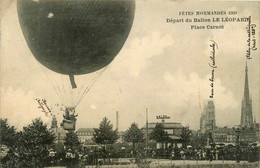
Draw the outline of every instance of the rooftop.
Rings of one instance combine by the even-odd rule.
[[[75,132],[80,133],[93,133],[95,128],[80,128]]]
[[[182,123],[170,122],[160,122],[161,124],[163,124],[164,128],[168,129],[175,128],[182,128],[184,127],[180,124]],[[152,122],[153,123],[148,123],[148,129],[156,128],[155,127],[157,123],[158,125],[159,122]],[[145,126],[141,127],[144,129],[147,127]]]

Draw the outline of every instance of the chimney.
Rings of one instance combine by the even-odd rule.
[[[118,124],[119,115],[118,117],[118,111],[116,111],[116,129],[118,130],[119,129],[118,126],[119,122]]]

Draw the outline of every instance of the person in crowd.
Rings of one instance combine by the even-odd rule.
[[[56,161],[56,151],[55,153],[54,149],[51,148],[49,151],[49,159],[48,160],[50,161],[50,165],[53,166],[55,166],[57,162]]]
[[[180,150],[181,159],[184,160],[185,160],[185,152],[183,148]]]
[[[65,160],[66,165],[68,168],[72,168],[74,165],[73,166],[74,163],[75,155],[70,148],[66,153],[65,158],[66,162]]]

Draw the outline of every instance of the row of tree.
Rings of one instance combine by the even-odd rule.
[[[106,145],[107,144],[114,144],[119,137],[118,132],[118,130],[113,130],[113,126],[109,120],[105,117],[101,122],[99,128],[95,130],[93,140],[98,144]],[[129,142],[133,144],[132,145],[133,149],[132,150],[134,154],[135,152],[135,144],[146,141],[145,140],[145,136],[144,132],[141,128],[140,129],[136,123],[132,123],[130,127],[127,129],[123,135],[123,139],[125,142]],[[155,127],[151,132],[149,135],[149,139],[156,142],[161,143],[166,143],[171,141],[171,139],[169,136],[162,123],[157,123]],[[188,127],[183,127],[182,132],[180,136],[180,138],[184,147],[186,147],[190,141],[191,133],[191,132]]]
[[[0,134],[1,132],[0,144],[3,144],[7,146],[9,150],[6,156],[0,160],[3,167],[33,167],[37,168],[40,167],[44,167],[45,160],[47,159],[49,153],[48,150],[48,145],[52,144],[55,137],[52,131],[46,127],[48,126],[42,122],[41,119],[36,119],[32,121],[32,123],[27,126],[23,127],[22,131],[18,131],[12,126],[8,125],[7,119],[0,119]]]
[[[94,128],[93,140],[95,143],[106,146],[106,145],[110,144],[114,144],[119,138],[119,133],[117,129],[113,130],[113,126],[109,120],[105,117],[99,124],[99,128],[95,129]],[[124,132],[123,137],[122,137],[124,142],[127,142],[132,143],[132,147],[133,155],[135,152],[135,146],[137,143],[141,143],[145,141],[146,138],[144,132],[136,123],[132,123],[130,127]],[[161,123],[157,123],[155,127],[151,132],[149,135],[149,140],[151,140],[158,143],[166,143],[172,141],[169,135],[166,130],[165,132],[164,125]],[[188,127],[183,127],[180,137],[182,144],[182,146],[186,147],[190,141],[191,139],[191,132]],[[66,137],[65,141],[65,145],[74,146],[76,146],[80,144],[76,133],[70,132]]]
[[[43,167],[45,161],[48,157],[48,150],[53,143],[55,138],[55,136],[52,130],[48,128],[46,124],[40,119],[36,119],[32,121],[32,123],[27,126],[23,127],[22,131],[17,131],[14,127],[8,125],[7,119],[0,119],[0,144],[6,144],[10,150],[4,160],[3,158],[1,163],[7,167]],[[114,130],[113,126],[109,120],[105,117],[100,123],[98,128],[94,130],[93,140],[97,143],[105,146],[109,144],[114,144],[118,140],[119,136],[118,129]],[[135,144],[145,141],[145,136],[143,131],[136,123],[132,123],[130,127],[126,130],[123,136],[123,141],[132,143],[132,147],[133,155],[135,155]],[[167,132],[166,132],[162,123],[158,123],[149,135],[149,139],[161,143],[166,143],[171,140]],[[72,148],[75,146],[79,146],[80,142],[78,136],[75,132],[67,132],[64,143],[68,148]],[[185,127],[182,132],[181,138],[186,146],[187,142],[188,143],[190,135],[190,131]]]

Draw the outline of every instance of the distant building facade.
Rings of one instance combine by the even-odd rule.
[[[54,143],[55,144],[64,144],[64,139],[65,141],[67,131],[62,128],[64,127],[58,127],[57,122],[56,116],[54,114],[52,120],[51,124],[51,128],[55,136]]]
[[[78,136],[81,143],[86,146],[96,145],[96,144],[93,139],[94,135],[94,132],[95,128],[79,128],[76,132]],[[115,142],[120,143],[124,142],[123,141],[123,137],[124,133],[125,132],[121,131],[118,133],[119,139]]]
[[[119,131],[118,134],[119,137],[116,142],[119,143],[123,143],[124,142],[123,137],[125,133],[124,131]]]
[[[161,122],[161,124],[163,124],[164,129],[168,134],[171,140],[171,144],[173,147],[177,146],[181,146],[181,137],[183,126],[182,127],[181,123],[169,122]],[[148,123],[148,131],[146,131],[146,126],[142,127],[142,131],[143,131],[145,137],[147,137],[147,133],[148,133],[148,137],[150,133],[154,130],[157,123],[155,122],[151,122],[153,123]]]
[[[51,128],[54,129],[52,128],[57,128],[58,127],[57,120],[56,116],[54,115],[53,115],[51,123]]]
[[[94,128],[79,128],[76,132],[79,138],[80,142],[84,144],[93,143]]]
[[[57,144],[64,144],[65,139],[66,137],[67,131],[62,128],[64,127],[56,127],[58,128],[54,128],[52,129],[55,135],[54,143]]]
[[[215,110],[215,106],[213,100],[209,100],[211,101],[208,101],[207,105],[204,106],[204,109],[201,115],[200,122],[200,129],[201,133],[205,133],[209,131],[214,130],[216,127]]]
[[[231,144],[235,145],[243,143],[257,143],[258,141],[258,137],[259,127],[256,123],[254,126],[250,127],[239,127],[235,128],[219,127],[212,131],[212,135],[213,137],[214,143],[219,144]]]
[[[245,77],[244,94],[242,102],[241,113],[241,120],[240,125],[232,128],[224,127],[216,127],[215,114],[215,107],[213,101],[208,101],[208,104],[205,106],[200,119],[200,133],[206,133],[207,139],[211,139],[211,143],[233,144],[233,145],[243,143],[259,143],[260,139],[259,128],[259,124],[253,121],[252,104],[252,100],[249,95],[248,69],[247,65],[246,64],[245,71]]]

